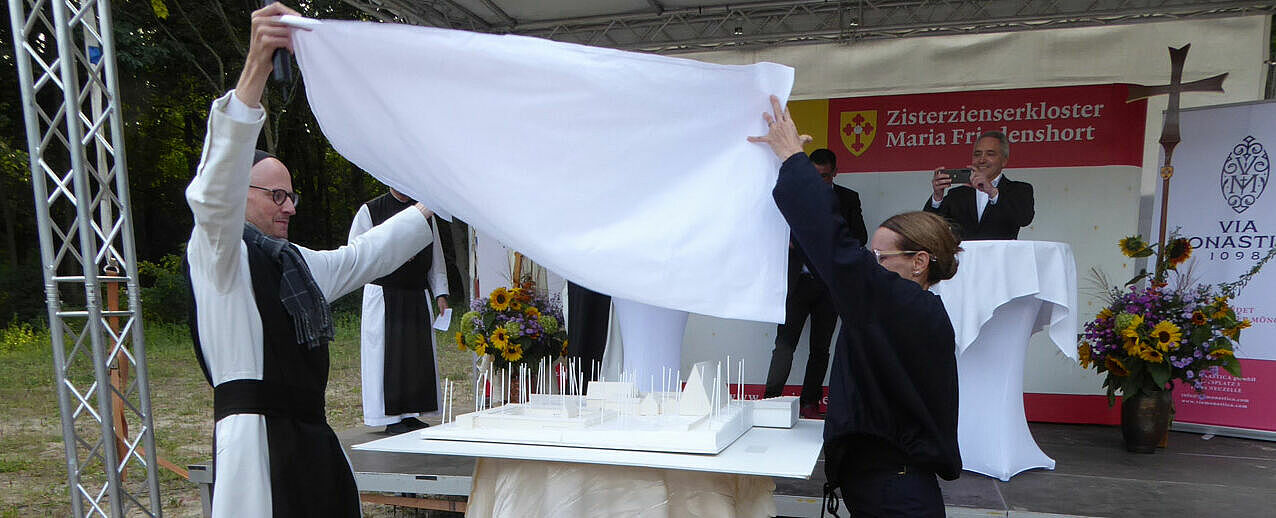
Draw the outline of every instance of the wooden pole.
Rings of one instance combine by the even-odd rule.
[[[119,394],[124,394],[129,374],[127,358],[122,354],[124,350],[120,349],[111,360],[109,366],[109,372],[110,382],[113,388],[112,403],[112,418],[116,435],[116,442],[117,459],[125,459],[128,447],[124,438],[128,437],[128,424],[124,414],[125,402]],[[114,312],[119,311],[119,280],[112,278],[105,281],[107,311]],[[119,343],[123,341],[120,337],[120,325],[118,316],[111,316],[106,319],[112,333],[112,346],[118,347]],[[112,259],[102,271],[107,277],[118,277],[119,269]],[[120,476],[122,481],[127,478],[127,463],[123,463],[123,467]]]

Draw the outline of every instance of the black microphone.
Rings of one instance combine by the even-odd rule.
[[[272,77],[275,82],[289,83],[292,81],[292,70],[290,53],[285,49],[275,49],[272,58],[273,68]],[[261,5],[263,8],[269,5],[277,2],[277,0],[262,0]]]

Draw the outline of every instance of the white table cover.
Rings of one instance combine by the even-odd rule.
[[[958,438],[964,469],[1006,480],[1024,470],[1041,467],[1053,470],[1056,462],[1044,454],[1031,436],[1024,413],[1022,388],[1025,356],[1029,337],[1038,330],[1047,329],[1053,342],[1069,357],[1076,358],[1077,308],[1076,267],[1071,248],[1065,243],[1025,241],[964,241],[957,276],[932,288],[942,298],[956,333],[959,383],[959,411]]]
[[[476,464],[469,511],[471,516],[641,516],[645,517],[700,516],[708,517],[767,516],[775,514],[772,477],[810,478],[822,448],[823,421],[801,420],[792,429],[752,428],[718,455],[706,455],[569,447],[420,439],[417,433],[408,433],[353,446],[355,450],[471,456],[483,458]]]
[[[476,464],[466,514],[471,517],[514,518],[540,517],[571,518],[615,517],[672,518],[693,517],[716,518],[764,518],[777,514],[773,494],[776,485],[769,477],[622,466],[480,458]]]
[[[596,291],[650,305],[728,318],[781,323],[786,286],[788,228],[771,197],[780,162],[768,147],[745,140],[768,131],[761,114],[770,110],[769,94],[786,101],[793,82],[793,68],[771,63],[736,66],[592,47],[512,35],[494,35],[396,24],[313,20],[285,16],[287,22],[308,28],[294,32],[293,41],[312,111],[335,150],[379,180],[444,213],[454,215],[564,277]]]
[[[960,244],[965,251],[960,253],[958,273],[954,278],[935,285],[932,291],[940,295],[956,332],[957,353],[961,353],[974,342],[997,308],[1017,297],[1031,296],[1045,303],[1037,315],[1031,333],[1047,328],[1052,340],[1067,357],[1076,359],[1077,313],[1077,284],[1075,259],[1069,245],[1065,243],[1038,241],[991,241],[965,241]]]

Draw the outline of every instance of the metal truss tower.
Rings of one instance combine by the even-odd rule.
[[[162,516],[135,252],[128,191],[123,129],[109,0],[9,0],[9,10],[24,113],[54,363],[54,374],[66,459],[70,504],[74,516]]]

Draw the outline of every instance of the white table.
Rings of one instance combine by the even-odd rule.
[[[476,516],[764,516],[775,513],[771,477],[810,478],[822,447],[823,421],[800,420],[793,429],[752,428],[718,455],[707,455],[421,439],[413,432],[353,446],[355,450],[469,456],[482,458],[476,466],[468,510]]]
[[[1066,356],[1076,359],[1077,309],[1076,267],[1073,253],[1066,243],[1032,241],[964,241],[957,276],[932,288],[943,300],[956,334],[959,386],[958,440],[964,469],[1005,480],[1020,472],[1034,468],[1054,469],[1056,462],[1041,451],[1028,430],[1023,404],[1023,377],[1028,338],[1043,328]]]

